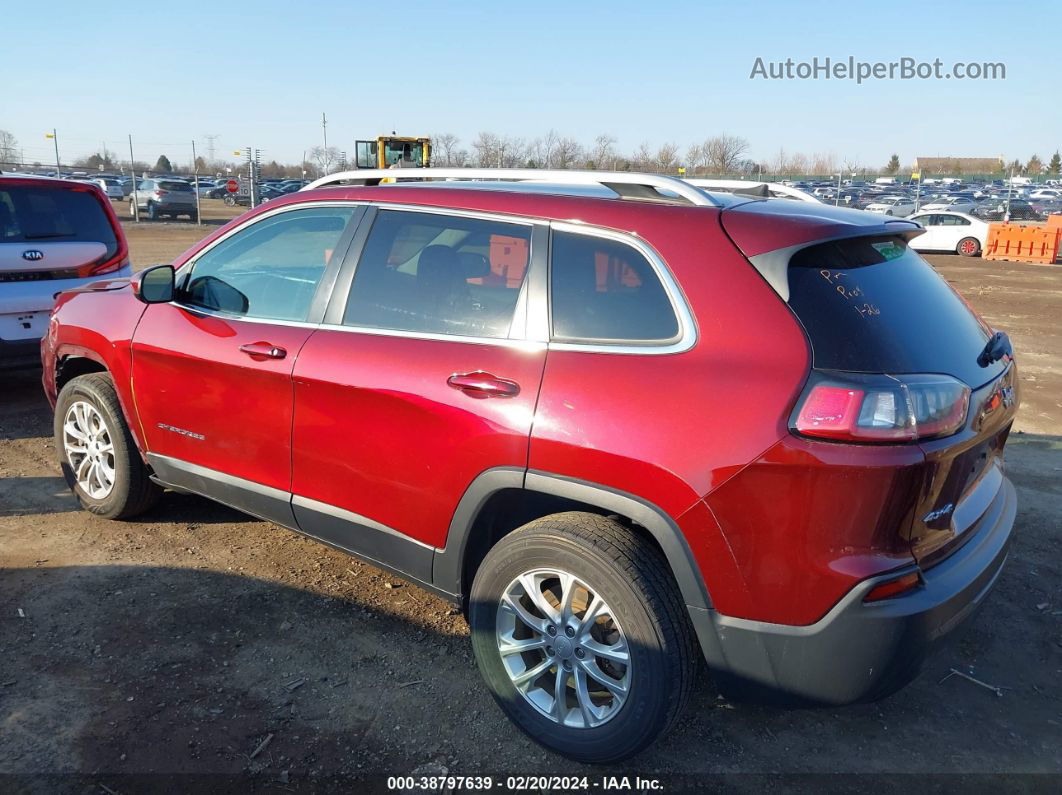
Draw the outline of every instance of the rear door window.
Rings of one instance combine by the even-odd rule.
[[[556,341],[651,344],[673,340],[679,333],[679,324],[673,306],[654,268],[642,253],[630,245],[603,237],[554,230],[550,256],[550,291],[552,338]]]
[[[976,388],[997,377],[1007,365],[1001,361],[982,369],[976,359],[989,338],[989,330],[950,285],[900,237],[883,236],[834,241],[802,249],[792,257],[788,271],[791,307],[807,331],[812,345],[815,368],[836,370],[896,374],[922,373],[951,375]]]

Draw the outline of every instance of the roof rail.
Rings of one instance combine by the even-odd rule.
[[[663,175],[633,172],[576,170],[461,168],[416,168],[412,169],[362,169],[333,173],[315,180],[300,190],[311,190],[340,183],[367,185],[377,185],[382,179],[409,181],[452,180],[493,181],[523,181],[552,182],[575,185],[603,185],[622,198],[655,199],[671,199],[670,194],[682,201],[697,206],[719,207],[720,203],[700,189],[681,179]]]
[[[823,203],[817,198],[796,188],[778,183],[774,183],[756,180],[717,179],[705,178],[685,178],[691,184],[706,190],[748,195],[761,195],[767,198],[772,197],[782,197],[812,203]]]

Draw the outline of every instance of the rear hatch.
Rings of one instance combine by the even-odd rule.
[[[193,187],[188,183],[182,181],[170,180],[161,180],[157,183],[164,204],[182,204],[193,205],[195,202],[195,193]]]
[[[124,246],[102,203],[104,199],[94,187],[57,181],[33,180],[0,180],[0,283],[34,281],[87,277],[106,271],[109,262],[124,255]]]
[[[794,238],[843,234],[843,238],[810,245],[802,242],[770,252],[760,251],[749,258],[781,294],[808,333],[814,369],[846,377],[850,374],[885,374],[914,383],[940,375],[956,379],[969,388],[966,417],[943,437],[891,443],[919,444],[926,457],[925,473],[916,508],[907,526],[901,529],[920,565],[929,566],[957,549],[1002,498],[1003,450],[1017,407],[1015,366],[1009,354],[988,363],[981,355],[994,333],[948,283],[906,243],[917,232],[907,224],[847,217],[863,213],[839,210],[846,215],[831,214],[829,229],[794,232]],[[738,246],[749,227],[736,224]]]

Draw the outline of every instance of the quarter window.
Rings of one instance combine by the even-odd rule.
[[[341,256],[336,247],[355,210],[351,207],[321,207],[292,210],[255,222],[213,247],[196,261],[182,283],[181,302],[188,305],[257,318],[293,321],[306,321],[318,285],[333,256]]]
[[[550,284],[552,332],[553,339],[573,341],[647,343],[668,341],[678,336],[679,326],[673,306],[656,272],[644,255],[632,246],[602,237],[554,231],[550,261]]]
[[[495,338],[507,338],[530,257],[531,226],[489,220],[457,217],[439,214],[381,210],[377,215],[356,270],[343,320],[344,325],[372,328]]]

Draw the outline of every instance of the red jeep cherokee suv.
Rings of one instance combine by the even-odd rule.
[[[146,511],[163,488],[200,494],[321,540],[466,605],[478,667],[502,709],[530,737],[575,759],[600,762],[635,754],[673,724],[687,699],[701,656],[722,685],[832,705],[881,697],[912,679],[931,644],[967,617],[990,590],[1007,556],[1016,492],[1003,473],[1003,449],[1018,402],[1011,350],[907,244],[920,228],[902,220],[808,203],[708,193],[677,179],[631,173],[426,170],[393,185],[394,171],[337,174],[238,218],[168,265],[61,294],[43,345],[45,389],[55,408],[55,435],[65,477],[87,511],[116,520]]]

